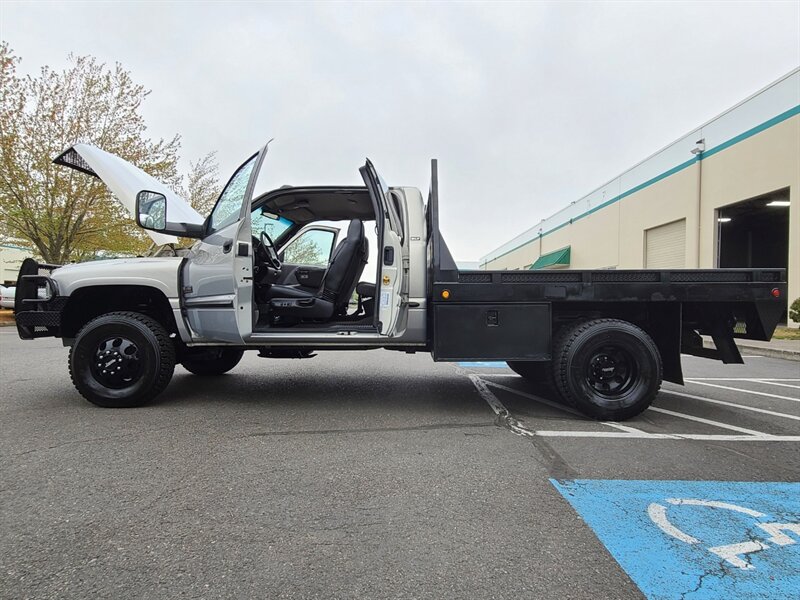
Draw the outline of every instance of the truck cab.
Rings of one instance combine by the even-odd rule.
[[[417,262],[412,270],[409,256],[423,257],[427,237],[422,196],[416,188],[387,188],[369,160],[360,170],[365,186],[282,187],[256,195],[252,192],[266,148],[244,162],[231,178],[202,227],[188,232],[197,239],[180,268],[181,317],[185,324],[182,340],[188,344],[217,343],[251,346],[311,347],[330,344],[353,346],[385,345],[388,339],[398,345],[425,345],[425,262]],[[187,235],[181,223],[170,223],[170,208],[164,196],[139,191],[136,218],[143,227],[169,234]]]
[[[174,263],[175,274],[157,273],[158,285],[171,305],[177,334],[185,345],[279,346],[298,347],[321,344],[379,346],[390,340],[396,345],[425,346],[426,340],[427,230],[423,198],[416,188],[388,188],[368,159],[360,171],[364,186],[285,186],[258,194],[253,193],[265,164],[267,146],[246,159],[229,178],[209,216],[200,216],[176,195],[142,171],[112,155],[85,144],[76,144],[57,158],[56,162],[102,179],[158,245],[172,244],[180,237],[196,240],[181,258],[160,255],[158,260]],[[87,269],[91,270],[91,285],[115,285],[122,271],[139,270],[146,280],[152,275],[153,260],[144,258],[121,262],[84,265],[60,269],[54,278],[69,295],[88,284]]]

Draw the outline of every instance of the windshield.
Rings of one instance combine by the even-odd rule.
[[[278,239],[281,235],[294,225],[293,221],[270,213],[261,209],[252,212],[252,235],[258,238],[263,231],[274,241]]]

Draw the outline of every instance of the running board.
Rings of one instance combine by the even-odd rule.
[[[259,357],[268,358],[299,359],[312,358],[316,356],[313,350],[303,349],[304,348],[281,347],[276,348],[260,348],[258,355]]]

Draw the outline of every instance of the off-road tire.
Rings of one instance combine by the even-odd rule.
[[[69,372],[74,385],[82,396],[97,406],[112,408],[129,408],[145,405],[165,389],[173,374],[175,363],[175,347],[167,331],[160,323],[148,316],[139,313],[126,311],[108,313],[91,320],[78,333],[69,354]],[[105,374],[104,367],[114,372],[119,365],[122,373],[130,372],[129,380],[118,374],[121,379],[110,385],[108,379],[115,374]],[[125,364],[135,361],[139,365],[134,369]]]
[[[182,357],[181,363],[184,368],[195,375],[204,376],[214,376],[221,375],[231,370],[238,365],[242,358],[244,351],[240,349],[226,348],[215,348],[193,355],[190,351]]]
[[[587,415],[599,420],[620,421],[637,415],[648,408],[658,393],[662,380],[662,362],[657,346],[647,333],[632,323],[616,319],[596,319],[577,323],[562,330],[555,340],[553,368],[556,388],[565,402]]]

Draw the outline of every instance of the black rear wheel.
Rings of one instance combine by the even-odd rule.
[[[648,408],[658,393],[662,379],[662,362],[657,346],[646,332],[631,323],[615,319],[597,319],[576,324],[562,331],[555,343],[554,363],[555,384],[563,399],[582,412],[594,418],[604,420],[623,420],[633,417]]]
[[[143,314],[131,312],[113,312],[96,318],[88,323],[80,330],[70,351],[69,360],[70,375],[75,386],[86,399],[99,406],[113,408],[126,408],[144,405],[160,393],[168,384],[172,376],[175,363],[175,349],[167,331],[160,323]]]
[[[234,368],[240,361],[243,355],[244,351],[240,349],[226,348],[204,348],[200,349],[190,349],[182,356],[181,361],[182,366],[190,372],[196,375],[207,376],[212,376],[224,374]]]

